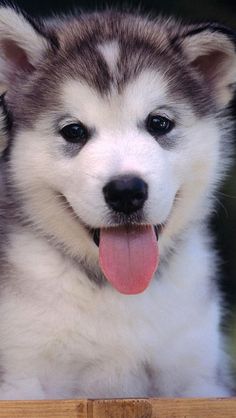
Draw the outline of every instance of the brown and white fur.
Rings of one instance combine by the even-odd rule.
[[[1,198],[0,366],[1,372],[0,399],[36,399],[86,397],[207,396],[229,396],[228,369],[220,327],[221,315],[221,300],[216,286],[217,262],[207,226],[207,219],[213,208],[214,191],[226,172],[231,124],[225,111],[231,99],[236,78],[236,57],[232,31],[217,24],[186,25],[171,19],[151,19],[130,14],[109,11],[36,22],[14,9],[3,6],[0,10],[0,80],[6,87],[5,104],[11,124],[8,130],[8,146],[2,157],[1,168],[6,197]],[[115,218],[106,205],[102,191],[109,179],[126,173],[142,176],[148,185],[149,192],[142,216],[142,223],[159,226],[160,265],[148,288],[143,293],[128,296],[119,293],[104,278],[98,265],[98,249],[93,240],[91,230],[136,220]],[[82,146],[68,143],[60,134],[63,125],[81,121],[91,132],[89,140]],[[174,128],[165,135],[155,137],[147,131],[145,123],[149,114],[161,115],[173,121]]]

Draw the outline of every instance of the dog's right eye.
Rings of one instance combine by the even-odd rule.
[[[159,115],[154,115],[150,114],[147,119],[146,122],[147,131],[153,135],[159,135],[157,136],[163,135],[168,133],[173,129],[174,125],[174,124],[171,120],[166,117]]]
[[[78,143],[83,144],[88,140],[89,136],[89,132],[87,128],[81,123],[71,123],[71,124],[64,126],[60,131],[60,133],[65,140],[72,143]]]

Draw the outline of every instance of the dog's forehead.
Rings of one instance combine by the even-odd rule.
[[[137,121],[142,120],[150,112],[167,104],[167,81],[160,72],[148,70],[144,70],[131,81],[125,85],[121,92],[115,84],[106,94],[102,94],[94,88],[83,82],[74,79],[66,80],[61,87],[61,107],[65,108],[65,113],[77,118],[81,118],[89,124],[99,122],[104,123],[124,120]]]
[[[18,100],[12,95],[11,103],[14,113],[20,124],[31,126],[40,115],[50,110],[57,111],[59,107],[72,100],[74,109],[75,96],[81,107],[81,100],[83,96],[83,106],[92,107],[92,102],[100,100],[100,104],[105,103],[108,97],[117,98],[128,96],[126,92],[130,93],[130,102],[134,108],[139,107],[143,98],[143,107],[153,100],[153,108],[160,103],[160,99],[168,87],[169,98],[176,103],[183,100],[201,115],[206,112],[199,86],[191,76],[191,72],[183,59],[170,45],[171,36],[168,32],[167,23],[151,23],[143,19],[127,17],[109,16],[105,14],[92,18],[85,17],[83,22],[76,18],[73,22],[66,22],[56,31],[60,42],[59,50],[45,57],[45,64],[35,72],[34,81],[25,87],[24,101],[20,95]],[[82,85],[87,87],[87,96],[81,89]],[[93,100],[89,101],[88,97],[93,91]],[[22,114],[22,101],[24,105],[24,111]],[[105,98],[102,103],[101,95]],[[67,85],[68,91],[63,87]],[[69,88],[73,84],[74,88]]]
[[[62,74],[69,73],[72,78],[86,82],[90,86],[106,96],[115,87],[121,92],[141,74],[148,71],[154,71],[158,74],[163,74],[168,82],[168,87],[174,100],[183,99],[200,115],[204,115],[209,107],[204,105],[203,94],[201,87],[183,54],[173,46],[173,40],[180,29],[180,24],[170,19],[163,19],[151,20],[127,14],[111,13],[101,13],[73,19],[69,22],[65,22],[58,30],[58,34],[62,50],[62,61],[58,62],[58,70]],[[143,84],[143,92],[145,87]]]
[[[84,39],[77,39],[76,36],[63,46],[63,50],[59,52],[57,65],[62,74],[68,73],[76,79],[81,79],[104,95],[116,85],[118,89],[122,90],[126,84],[133,80],[140,73],[148,69],[153,69],[164,72],[169,71],[170,73],[174,65],[170,66],[176,61],[175,55],[164,54],[160,42],[154,43],[150,39],[142,38],[141,34],[127,32],[126,36],[122,33],[114,33],[113,36],[102,39],[98,36],[98,40],[93,32]]]

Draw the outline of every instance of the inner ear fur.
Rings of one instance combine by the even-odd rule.
[[[227,106],[232,98],[234,93],[234,89],[236,81],[236,37],[233,31],[223,27],[217,26],[211,26],[209,25],[205,28],[203,27],[193,28],[180,36],[180,43],[184,53],[191,66],[205,79],[212,91],[215,97],[217,103],[220,108]]]

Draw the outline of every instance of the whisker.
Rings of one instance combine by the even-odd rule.
[[[221,196],[233,199],[236,199],[236,196],[227,194],[223,192],[218,191],[220,192],[217,193],[221,195]]]

